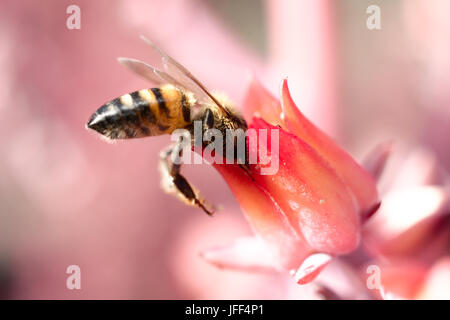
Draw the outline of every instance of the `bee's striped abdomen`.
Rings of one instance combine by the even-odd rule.
[[[190,108],[189,101],[184,93],[170,85],[159,88],[144,89],[126,94],[107,103],[98,109],[91,118],[87,126],[112,139],[123,139],[157,135],[169,133],[178,128],[182,128],[190,123]]]
[[[170,112],[168,108],[167,109],[166,101],[162,93],[160,88],[152,88],[150,89],[154,96],[156,100],[156,103],[158,107],[158,110],[160,114],[164,114],[166,117],[170,117]],[[169,101],[169,103],[174,103],[171,101]]]

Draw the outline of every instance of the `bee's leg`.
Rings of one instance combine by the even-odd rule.
[[[165,190],[170,193],[174,193],[178,198],[189,205],[193,205],[199,207],[209,215],[213,215],[213,210],[207,208],[206,202],[199,197],[198,193],[193,186],[191,186],[185,177],[180,174],[181,163],[178,161],[173,161],[174,157],[179,157],[183,150],[179,143],[172,146],[164,150],[160,154],[160,168],[162,176],[162,183]]]

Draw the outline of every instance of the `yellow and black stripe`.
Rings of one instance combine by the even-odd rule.
[[[171,85],[167,85],[160,88],[156,88],[144,89],[123,95],[107,103],[98,109],[93,115],[87,125],[90,128],[95,130],[111,139],[119,139],[149,136],[172,133],[176,128],[183,128],[189,124],[191,120],[189,101],[184,93]]]

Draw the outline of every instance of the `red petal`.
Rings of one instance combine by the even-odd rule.
[[[299,110],[293,101],[289,92],[286,78],[282,84],[281,94],[282,96],[282,107],[284,115],[284,119],[287,129],[292,133],[296,135],[313,148],[324,158],[327,159],[330,164],[335,170],[345,184],[348,185],[356,197],[361,210],[363,213],[370,210],[375,205],[379,202],[375,182],[372,176],[359,165],[355,161],[347,152],[342,149],[329,137],[308,120]]]
[[[280,101],[273,96],[267,89],[262,86],[260,82],[253,77],[251,81],[245,97],[242,104],[243,108],[243,114],[245,119],[249,121],[255,116],[264,118],[267,122],[273,125],[279,125],[284,127],[284,123],[281,119],[280,116],[282,112]]]
[[[268,141],[271,141],[271,129],[279,130],[279,171],[274,175],[254,175],[255,181],[275,199],[280,208],[284,212],[289,223],[297,234],[302,234],[310,246],[317,251],[336,254],[346,253],[355,249],[359,241],[360,221],[353,195],[331,167],[328,162],[324,159],[313,149],[303,141],[295,136],[279,128],[271,126],[261,119],[254,118],[251,128],[268,130]],[[268,151],[272,152],[270,143],[268,143]],[[272,156],[276,156],[275,151]]]
[[[241,207],[253,231],[265,241],[267,245],[267,249],[271,251],[274,257],[274,265],[279,265],[287,269],[297,268],[311,250],[301,234],[291,226],[285,214],[281,209],[274,198],[265,190],[255,182],[251,180],[248,176],[241,168],[236,165],[224,164],[214,164],[215,168],[220,172],[230,187]]]
[[[244,211],[249,222],[255,232],[270,245],[273,251],[278,253],[279,263],[286,268],[296,269],[312,250],[335,254],[347,253],[355,249],[359,240],[360,223],[353,197],[347,188],[327,162],[303,141],[283,130],[269,125],[263,120],[255,118],[251,127],[255,129],[268,129],[268,141],[271,140],[271,129],[279,130],[279,171],[274,175],[264,175],[254,174],[255,181],[251,180],[242,169],[235,165],[224,164],[215,166],[224,177]],[[272,152],[271,146],[269,142],[267,151]],[[251,171],[256,172],[255,165]]]

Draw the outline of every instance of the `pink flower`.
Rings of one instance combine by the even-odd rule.
[[[441,184],[440,170],[433,154],[428,152],[424,149],[414,149],[406,154],[394,155],[392,160],[394,164],[391,169],[395,174],[385,175],[390,186],[383,196],[383,204],[376,216],[365,225],[363,234],[364,246],[367,250],[366,255],[371,258],[362,269],[364,274],[368,265],[374,265],[379,267],[381,285],[379,289],[374,291],[377,297],[385,299],[448,299],[448,275],[450,270],[448,254],[449,232],[449,203],[450,198],[447,186]],[[399,157],[398,163],[394,162]]]
[[[444,299],[448,300],[450,297],[448,289],[450,285],[450,256],[444,256],[429,266],[414,259],[400,260],[393,260],[380,264],[380,274],[381,286],[377,292],[377,298],[390,299]]]
[[[273,175],[253,174],[254,181],[236,165],[214,165],[224,177],[237,199],[257,237],[237,241],[234,245],[207,251],[202,255],[205,259],[219,266],[253,270],[258,269],[289,269],[300,284],[310,282],[328,263],[333,256],[352,252],[359,245],[361,221],[377,209],[379,202],[374,179],[331,139],[304,117],[291,99],[286,80],[283,80],[281,91],[281,103],[272,96],[256,81],[252,82],[244,102],[244,116],[249,124],[249,129],[268,129],[267,141],[271,141],[271,129],[279,129],[279,148],[272,150],[272,146],[268,143],[267,150],[270,155],[279,159],[279,171]],[[256,173],[262,165],[251,165],[252,172]],[[250,153],[260,152],[250,145]]]

